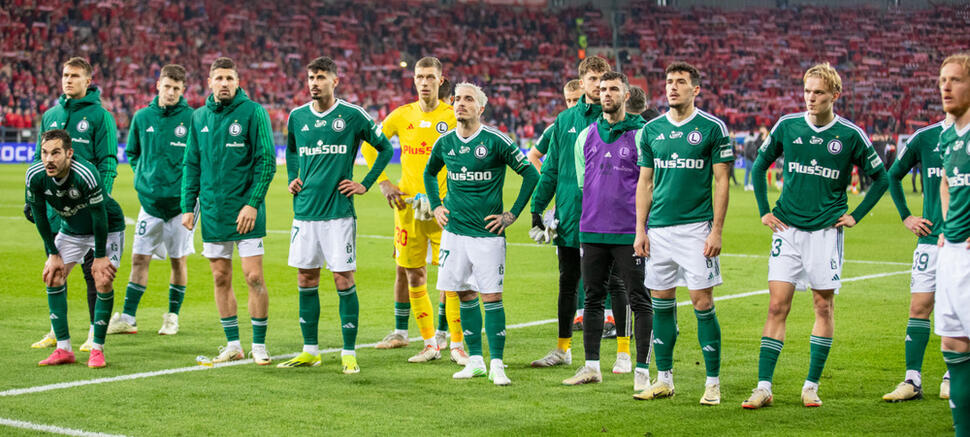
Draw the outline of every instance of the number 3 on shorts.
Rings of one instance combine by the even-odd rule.
[[[771,254],[772,257],[776,257],[780,255],[781,251],[782,241],[780,238],[776,238],[772,243],[772,247]]]
[[[446,260],[450,252],[449,250],[445,250],[441,249],[440,251],[439,249],[439,256],[438,263],[439,267],[444,267],[445,260]]]

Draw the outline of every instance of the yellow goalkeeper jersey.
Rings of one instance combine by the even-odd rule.
[[[433,111],[428,113],[422,112],[418,101],[397,108],[388,115],[382,125],[383,134],[389,139],[396,135],[400,143],[401,153],[402,176],[398,187],[409,197],[419,193],[426,193],[423,181],[423,174],[435,142],[444,133],[456,127],[456,120],[452,106],[441,101]],[[372,167],[378,152],[370,145],[365,143],[361,152],[369,167]],[[446,193],[446,171],[442,171],[438,177],[439,191],[442,196]],[[382,173],[377,181],[381,182],[388,179],[386,173]]]

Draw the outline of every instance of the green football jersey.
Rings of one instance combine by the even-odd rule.
[[[546,129],[542,133],[534,146],[536,150],[537,150],[544,155],[548,154],[549,147],[550,143],[554,141],[555,123],[554,121],[553,123],[546,127]]]
[[[681,122],[673,122],[669,112],[649,121],[637,132],[636,140],[639,167],[654,168],[654,184],[653,199],[649,214],[649,227],[661,227],[709,221],[713,219],[712,189],[713,163],[731,163],[735,159],[732,145],[726,125],[719,119],[695,107],[695,112]]]
[[[943,229],[943,233],[946,240],[955,243],[966,241],[970,236],[970,123],[959,131],[954,124],[942,131],[940,138],[940,148],[944,150],[943,165],[948,184],[949,204]]]
[[[443,203],[449,214],[445,230],[458,235],[477,237],[496,237],[486,229],[485,216],[504,213],[503,192],[506,165],[523,177],[523,183],[515,203],[510,211],[515,215],[519,215],[531,196],[539,177],[538,173],[511,139],[496,129],[483,125],[468,138],[460,138],[456,129],[446,132],[435,143],[424,174],[425,184],[432,210],[443,204],[438,195],[437,174],[447,165],[447,193]]]
[[[812,124],[807,113],[795,113],[781,117],[759,150],[759,158],[772,163],[780,156],[784,156],[784,187],[772,213],[785,224],[807,231],[814,231],[833,226],[848,209],[846,189],[851,182],[853,165],[858,165],[866,174],[875,175],[884,169],[882,162],[865,133],[851,122],[837,115],[827,125],[819,127]],[[762,216],[769,211],[761,211]]]
[[[361,182],[368,190],[390,161],[393,148],[378,125],[363,108],[337,99],[333,106],[321,113],[316,111],[311,102],[292,110],[289,116],[286,156],[288,179],[289,183],[299,177],[302,181],[302,190],[293,197],[294,218],[299,220],[316,221],[356,216],[352,199],[340,193],[337,187],[342,180],[353,178],[354,162],[363,140],[372,145],[380,152],[376,162]]]
[[[104,190],[101,177],[94,165],[82,159],[76,158],[71,161],[69,175],[64,179],[59,181],[46,175],[44,163],[38,162],[29,167],[26,173],[27,199],[35,215],[35,223],[43,239],[48,254],[58,253],[54,243],[54,234],[58,230],[52,229],[45,213],[45,202],[61,219],[60,233],[77,236],[94,235],[96,240],[95,257],[104,257],[107,233],[125,230],[124,216],[120,207]]]
[[[181,187],[183,160],[185,153],[188,130],[191,125],[193,111],[184,98],[180,98],[176,105],[165,107],[160,107],[156,96],[149,105],[135,113],[129,128],[128,141],[125,150],[135,176],[135,186],[141,206],[150,216],[168,220],[180,214]]]
[[[943,129],[943,121],[918,129],[900,149],[896,159],[889,171],[890,191],[902,219],[906,218],[912,215],[906,204],[906,200],[900,181],[907,174],[918,164],[922,165],[921,176],[923,191],[923,202],[922,217],[933,223],[930,234],[919,238],[918,244],[936,244],[943,225],[940,200],[940,182],[943,174],[942,165],[942,153],[940,147],[940,134]]]

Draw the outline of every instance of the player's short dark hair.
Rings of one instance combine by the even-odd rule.
[[[613,71],[609,71],[600,76],[600,81],[607,81],[620,80],[626,90],[629,90],[629,83],[628,79],[626,75],[622,73]]]
[[[162,68],[160,73],[159,80],[163,78],[168,78],[174,81],[184,83],[186,80],[186,72],[185,68],[180,65],[176,64],[168,64]]]
[[[443,79],[438,89],[438,94],[439,98],[445,98],[451,95],[453,91],[453,84],[447,78],[443,78]]]
[[[581,89],[582,88],[581,81],[578,79],[572,79],[565,84],[564,89],[566,91],[576,91]]]
[[[668,65],[665,71],[666,75],[677,72],[685,72],[689,74],[692,87],[693,86],[700,86],[700,73],[698,69],[689,63],[683,62],[675,62]]]
[[[442,71],[442,64],[438,58],[428,56],[430,57],[424,57],[417,61],[414,68],[427,68],[432,67],[436,69],[440,74]]]
[[[324,57],[318,57],[312,60],[306,67],[308,71],[314,72],[318,72],[322,71],[336,75],[338,74],[338,67],[336,63],[331,58],[323,56]]]
[[[45,143],[52,140],[61,140],[62,149],[67,150],[72,149],[72,140],[69,134],[66,130],[62,129],[52,129],[54,130],[45,131],[41,136],[41,144]]]
[[[85,59],[80,57],[73,57],[64,62],[63,67],[72,66],[70,67],[81,68],[85,72],[86,76],[91,77],[92,73],[92,67],[89,62]]]
[[[642,114],[646,109],[646,95],[644,90],[638,86],[631,86],[629,89],[629,97],[626,103],[626,112],[634,114]]]
[[[219,57],[211,64],[210,69],[210,74],[217,69],[230,69],[234,71],[238,76],[238,73],[235,62],[231,58],[225,57]]]
[[[578,68],[579,77],[581,78],[588,72],[604,73],[612,70],[609,64],[604,58],[597,56],[591,56],[582,60],[579,65]]]

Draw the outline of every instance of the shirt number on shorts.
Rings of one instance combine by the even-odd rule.
[[[137,235],[141,235],[140,236],[144,235],[147,231],[147,221],[143,220],[138,223],[136,231]]]
[[[300,228],[297,226],[293,226],[292,229],[293,227],[291,238],[291,244],[294,242],[296,237],[299,232]]]
[[[781,252],[782,240],[779,238],[773,241],[772,244],[771,257],[775,257],[779,256]]]
[[[914,256],[913,270],[922,272],[927,270],[929,258],[929,254],[917,252]]]
[[[445,250],[441,249],[443,250],[439,250],[439,259],[438,261],[439,267],[444,267],[444,264],[450,252],[449,250]]]
[[[403,247],[407,245],[408,235],[406,229],[396,228],[396,238],[397,244]]]

